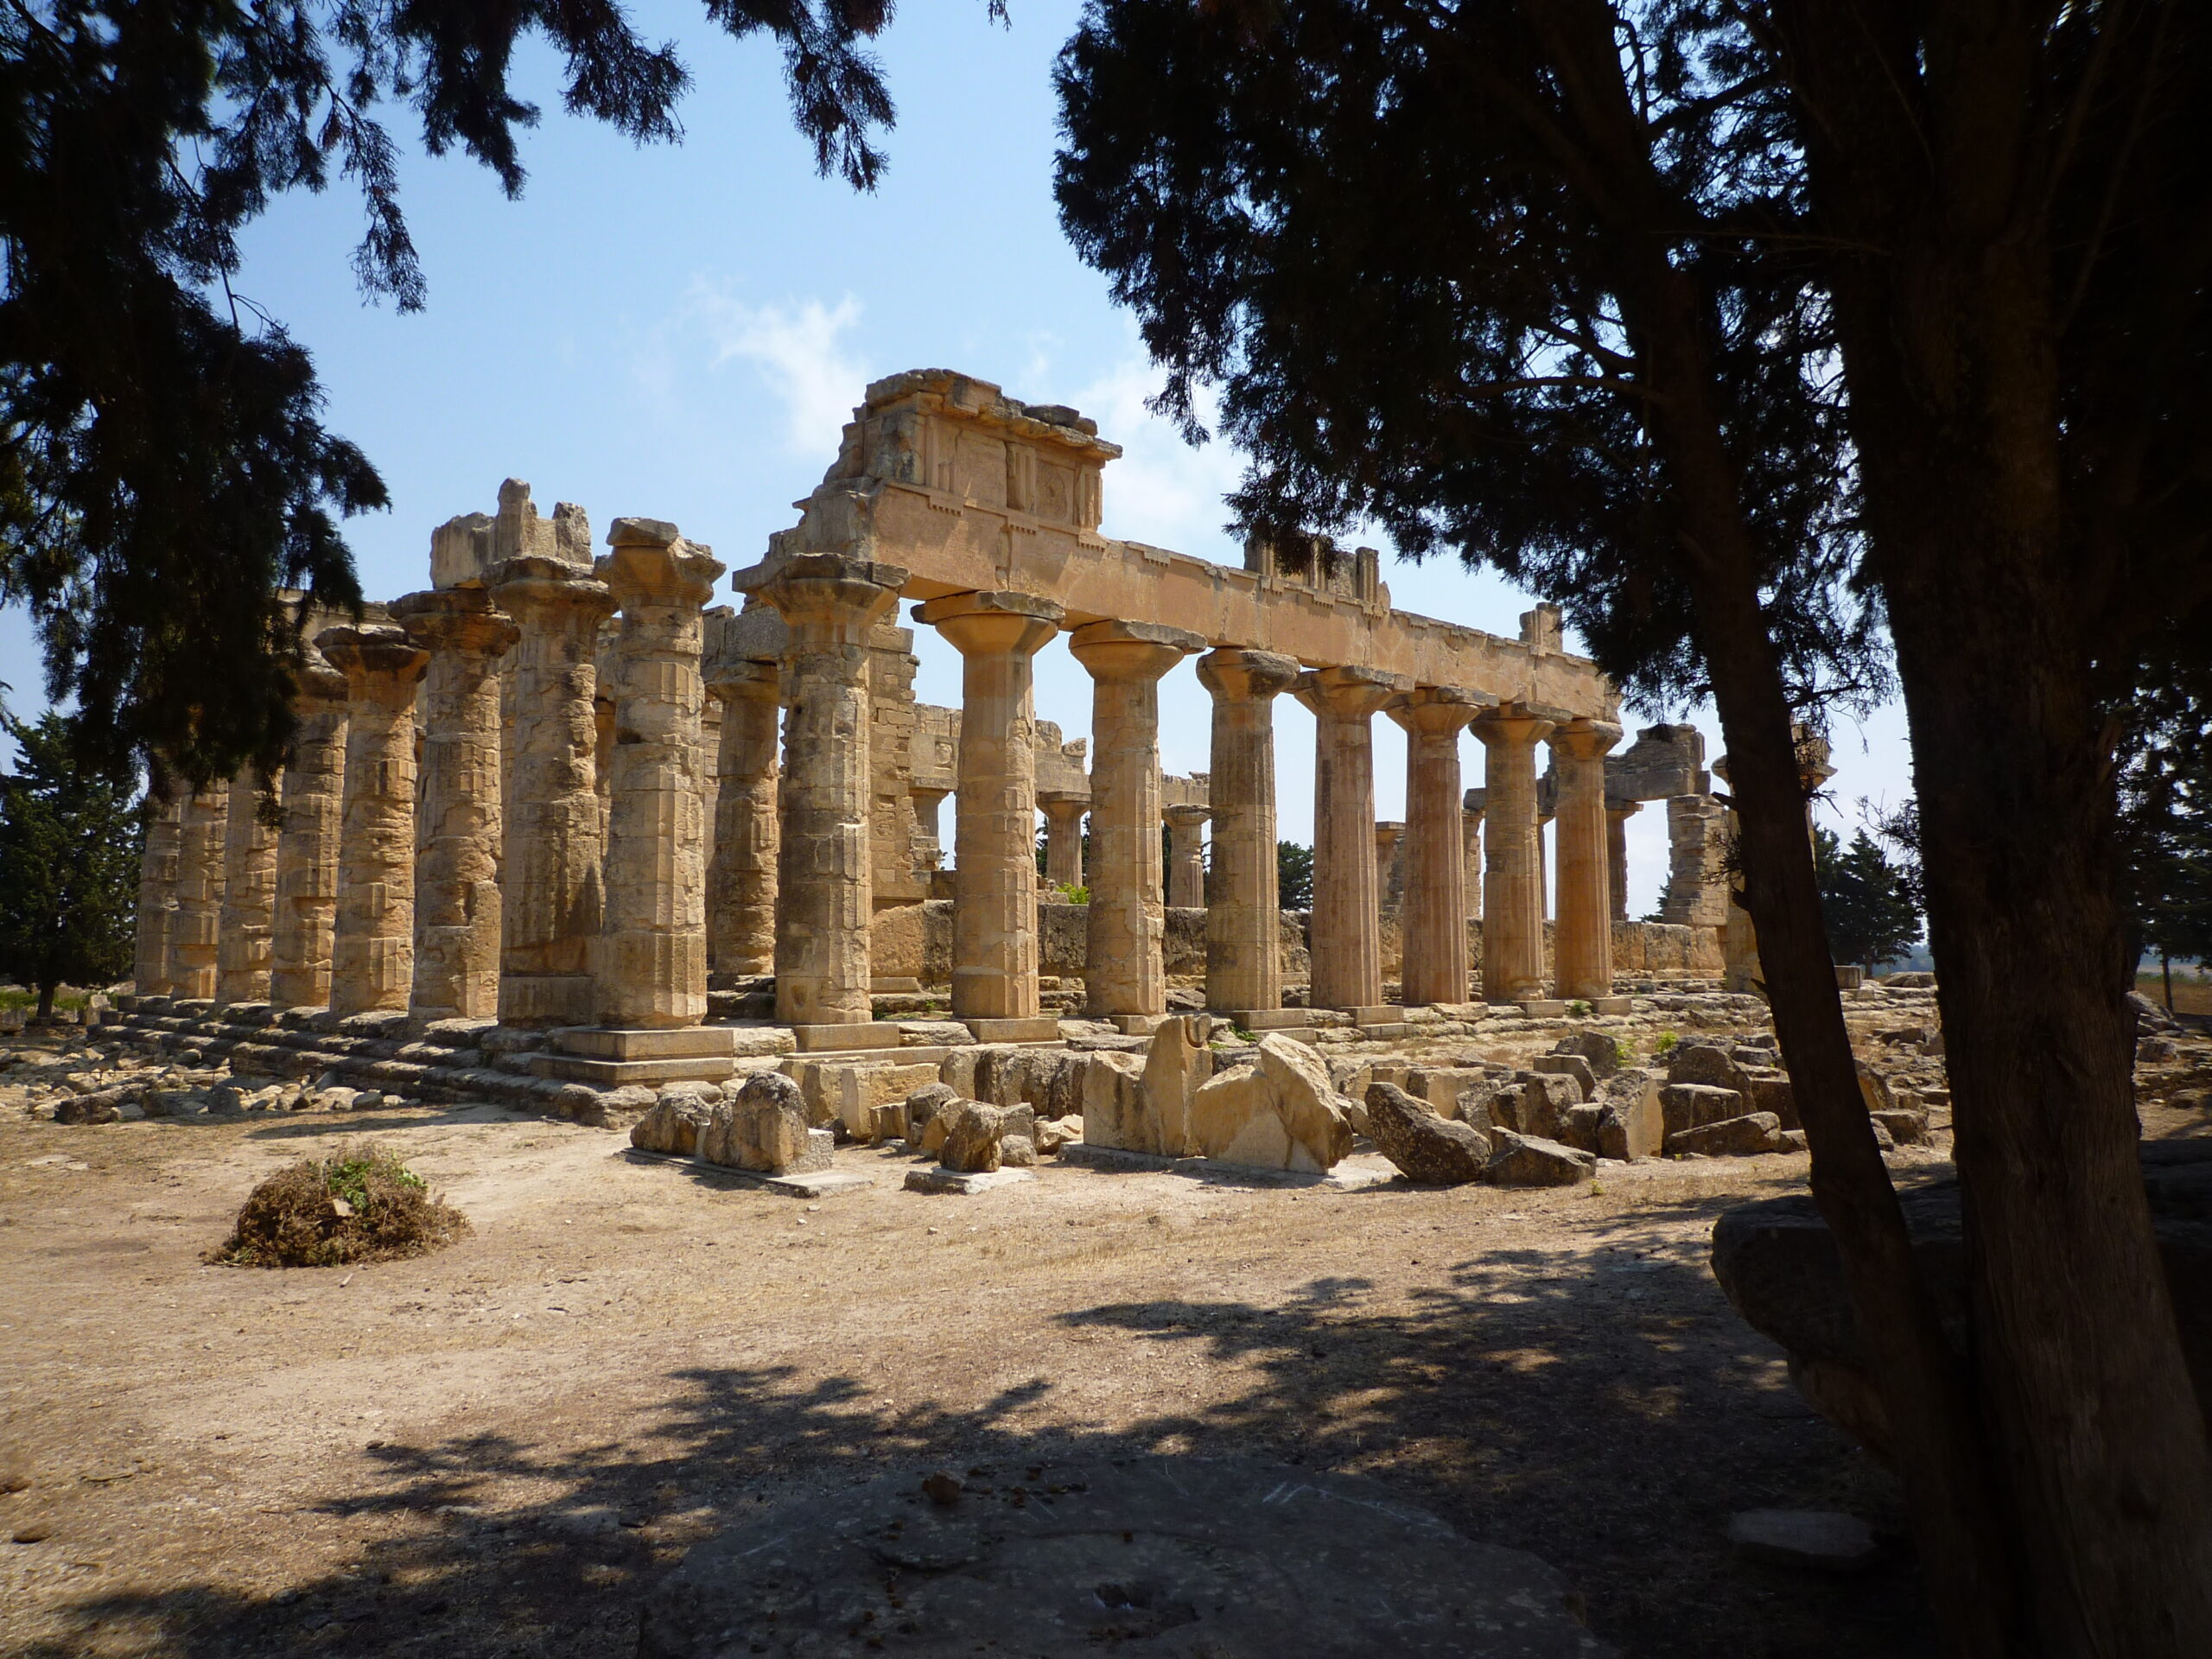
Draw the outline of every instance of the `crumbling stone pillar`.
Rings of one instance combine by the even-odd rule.
[[[1407,830],[1405,888],[1400,912],[1403,938],[1402,982],[1403,1000],[1408,1006],[1467,1001],[1469,968],[1464,880],[1465,836],[1459,750],[1459,734],[1486,700],[1458,687],[1419,687],[1389,707],[1389,716],[1408,733]]]
[[[1480,921],[1483,912],[1482,827],[1486,798],[1483,789],[1469,789],[1463,798],[1462,836],[1463,839],[1463,893],[1466,919]]]
[[[1314,906],[1311,931],[1312,1007],[1360,1009],[1381,1005],[1382,994],[1378,890],[1374,827],[1370,716],[1394,696],[1412,688],[1405,677],[1347,665],[1310,671],[1299,677],[1294,694],[1317,717],[1315,838],[1313,866]]]
[[[313,645],[307,642],[296,678],[295,728],[283,776],[283,823],[278,834],[275,880],[270,1001],[280,1007],[324,1007],[329,1003],[343,810],[343,783],[347,730],[346,680]]]
[[[774,962],[777,1017],[794,1026],[864,1024],[871,1020],[869,930],[873,908],[869,663],[870,630],[893,610],[908,573],[899,568],[837,554],[807,554],[758,569],[757,592],[783,616],[790,630]]]
[[[1558,784],[1555,973],[1558,996],[1572,999],[1595,999],[1612,995],[1611,918],[1604,760],[1605,753],[1620,740],[1619,726],[1579,717],[1554,731],[1549,738]]]
[[[270,998],[277,831],[261,818],[262,791],[250,769],[235,776],[229,785],[224,858],[225,873],[218,949],[217,1001],[226,1003],[260,1003]],[[271,779],[271,788],[281,788],[281,779]]]
[[[1013,592],[976,592],[933,599],[917,610],[917,620],[936,627],[963,654],[963,703],[956,810],[953,1013],[969,1019],[1033,1019],[1040,1014],[1034,848],[1036,816],[1032,671],[1033,653],[1055,634],[1064,609],[1053,601]]]
[[[141,995],[169,995],[168,948],[173,923],[185,800],[183,789],[172,782],[167,795],[156,795],[143,842],[134,940],[134,989]]]
[[[229,791],[226,782],[194,791],[184,803],[179,847],[175,907],[172,918],[168,963],[172,995],[181,999],[211,1000],[216,996]]]
[[[1159,841],[1161,785],[1158,740],[1158,682],[1185,654],[1204,648],[1202,636],[1166,626],[1109,620],[1085,625],[1071,633],[1071,650],[1091,677],[1094,687],[1090,815],[1092,843],[1085,979],[1087,1012],[1097,1016],[1166,1013],[1165,920]]]
[[[498,1019],[515,1026],[578,1026],[593,1014],[590,950],[604,918],[602,810],[596,788],[596,644],[601,624],[615,607],[612,591],[572,563],[534,553],[507,560],[492,573],[493,603],[516,623],[518,632],[506,669],[513,716],[511,784],[503,821],[501,948]]]
[[[1485,746],[1485,837],[1487,862],[1484,874],[1483,989],[1484,999],[1495,1002],[1517,1002],[1541,998],[1544,979],[1541,870],[1536,816],[1535,743],[1551,731],[1554,721],[1517,703],[1478,715],[1471,728]]]
[[[406,1007],[412,982],[416,810],[415,697],[429,656],[397,626],[372,625],[328,629],[317,636],[316,645],[348,681],[348,718],[330,1007],[340,1014]]]
[[[1294,684],[1300,671],[1294,658],[1268,652],[1224,647],[1198,658],[1198,677],[1212,698],[1210,803],[1213,825],[1212,889],[1206,918],[1206,995],[1209,1007],[1224,1011],[1265,1012],[1281,1007],[1279,869],[1272,707],[1274,697]]]
[[[610,788],[605,924],[594,958],[598,1019],[609,1028],[664,1029],[698,1025],[707,1012],[706,838],[700,759],[703,608],[725,567],[706,549],[684,541],[672,524],[644,518],[617,518],[609,531],[610,552],[594,569],[616,595],[622,614],[614,654],[617,722]]]
[[[775,663],[747,661],[723,664],[706,688],[723,708],[717,753],[716,830],[708,877],[707,930],[709,959],[714,972],[762,976],[774,971],[777,893],[779,671]]]
[[[1629,920],[1627,892],[1628,871],[1626,820],[1641,810],[1641,803],[1608,798],[1606,805],[1609,893],[1613,922],[1624,923]]]
[[[1046,878],[1057,887],[1082,887],[1084,884],[1082,822],[1092,805],[1089,798],[1058,793],[1039,793],[1037,802],[1046,820]]]
[[[501,688],[496,664],[518,639],[518,628],[482,588],[452,588],[409,594],[391,607],[415,643],[429,653],[422,699],[423,733],[410,1014],[420,1020],[497,1017],[502,950]]]
[[[918,868],[933,872],[942,868],[944,857],[940,833],[942,803],[953,791],[915,785],[910,790],[918,826],[915,859]]]
[[[1173,906],[1181,908],[1202,907],[1205,902],[1205,864],[1202,828],[1211,817],[1211,808],[1187,804],[1166,807],[1163,815],[1169,830],[1168,884],[1167,901]]]

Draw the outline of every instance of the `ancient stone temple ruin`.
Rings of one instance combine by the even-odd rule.
[[[726,1076],[748,1029],[773,1027],[799,1055],[854,1056],[902,1044],[880,1001],[909,995],[984,1042],[1058,1042],[1059,1012],[1146,1034],[1175,1007],[1201,1007],[1255,1034],[1336,1024],[1388,1031],[1412,1008],[1575,1002],[1624,1012],[1616,979],[1719,973],[1728,920],[1721,818],[1694,728],[1655,726],[1622,752],[1615,690],[1592,664],[1562,650],[1558,613],[1539,606],[1512,639],[1393,609],[1372,550],[1255,542],[1239,569],[1103,533],[1103,477],[1119,451],[1072,409],[1020,404],[981,380],[925,370],[876,382],[797,523],[729,579],[740,607],[709,607],[724,563],[664,521],[617,518],[595,556],[584,511],[565,503],[542,518],[523,483],[433,532],[429,588],[355,617],[315,619],[278,828],[264,823],[254,780],[165,802],[147,840],[136,984],[143,996],[404,1020],[538,1033],[537,1076],[596,1084]],[[1313,713],[1317,736],[1313,908],[1287,917],[1278,895],[1274,708],[1290,696]],[[1211,702],[1211,764],[1188,779],[1160,772],[1159,683],[1187,657]],[[1626,918],[1624,821],[1646,802],[1665,802],[1673,864],[1659,924]],[[1033,664],[1063,638],[1092,683],[1091,729],[1075,740],[1034,715]],[[961,653],[960,707],[918,704],[905,604]],[[1376,823],[1371,731],[1378,715],[1407,732],[1406,822]],[[1478,787],[1461,776],[1465,733],[1485,757]],[[1552,824],[1556,903],[1547,916],[1544,823]]]

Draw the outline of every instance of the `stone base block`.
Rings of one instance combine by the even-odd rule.
[[[1118,1014],[1103,1016],[1104,1020],[1123,1035],[1150,1036],[1167,1016],[1164,1014]]]
[[[1058,1020],[1054,1016],[1044,1015],[1025,1018],[967,1018],[963,1020],[979,1043],[1057,1042],[1062,1039]]]
[[[1404,1009],[1402,1005],[1378,1005],[1368,1007],[1357,1007],[1345,1010],[1355,1026],[1363,1027],[1403,1023]]]
[[[1401,1041],[1409,1039],[1421,1033],[1422,1027],[1403,1021],[1385,1021],[1370,1024],[1362,1023],[1358,1027],[1362,1040],[1370,1041]]]
[[[828,1025],[796,1025],[791,1027],[798,1053],[862,1050],[896,1049],[902,1044],[903,1033],[894,1022],[869,1021]]]
[[[1304,1009],[1274,1008],[1219,1011],[1219,1015],[1240,1028],[1258,1033],[1273,1031],[1289,1031],[1311,1026],[1311,1013]]]
[[[778,1057],[779,1062],[775,1068],[792,1075],[794,1065],[817,1062],[906,1065],[922,1064],[940,1065],[954,1050],[949,1046],[927,1045],[901,1047],[893,1052],[878,1049],[813,1051],[800,1055]]]
[[[1036,1179],[1033,1168],[1008,1166],[989,1172],[960,1172],[939,1166],[910,1170],[905,1179],[905,1190],[919,1192],[974,1195],[1001,1186]]]
[[[871,979],[870,988],[872,995],[918,995],[925,989],[922,982],[916,976],[878,976]]]
[[[827,1168],[773,1173],[744,1170],[701,1162],[692,1158],[629,1147],[622,1154],[633,1163],[658,1162],[680,1166],[691,1172],[721,1182],[797,1198],[814,1199],[873,1187],[877,1183],[868,1175],[854,1171]]]
[[[593,1059],[565,1054],[543,1054],[531,1060],[531,1071],[536,1077],[584,1083],[603,1089],[632,1084],[654,1084],[677,1080],[720,1082],[735,1074],[736,1062],[726,1052],[718,1056],[689,1056],[627,1061]]]
[[[1489,1018],[1492,1012],[1491,1005],[1482,1002],[1440,1002],[1429,1005],[1433,1011],[1442,1018],[1465,1023],[1471,1023]]]
[[[1629,1015],[1633,1010],[1633,999],[1626,995],[1611,995],[1590,999],[1593,1014],[1602,1016],[1614,1017]]]
[[[595,986],[587,975],[508,976],[501,977],[499,994],[499,1016],[501,1023],[512,1026],[582,1026],[593,1018]]]
[[[1567,1014],[1567,1004],[1563,1000],[1551,999],[1532,999],[1518,1003],[1518,1008],[1523,1018],[1562,1018]]]
[[[698,1057],[726,1057],[734,1054],[734,1033],[727,1027],[700,1027],[665,1029],[589,1027],[565,1029],[554,1033],[554,1046],[563,1052],[577,1057],[616,1061],[630,1061]]]

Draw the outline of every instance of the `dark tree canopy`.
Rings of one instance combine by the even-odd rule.
[[[1904,956],[1921,938],[1921,921],[1906,874],[1865,829],[1857,830],[1847,849],[1834,832],[1818,826],[1814,832],[1823,916],[1837,961],[1875,968]]]
[[[47,0],[0,10],[0,601],[28,603],[44,643],[49,695],[86,713],[79,737],[118,768],[136,752],[201,779],[281,756],[295,649],[274,594],[292,587],[339,609],[359,599],[339,520],[389,503],[368,458],[322,425],[323,398],[308,353],[233,290],[240,230],[285,190],[326,188],[334,173],[360,192],[366,224],[353,264],[364,293],[413,310],[428,289],[398,200],[393,105],[410,111],[431,156],[459,149],[494,170],[511,195],[524,182],[517,135],[540,116],[509,81],[517,41],[539,34],[563,56],[563,104],[644,143],[679,137],[675,106],[689,76],[671,48],[640,39],[617,0]],[[736,37],[767,33],[782,49],[793,116],[823,170],[868,188],[884,164],[874,138],[893,113],[868,41],[889,20],[888,0],[705,0],[710,20]]]
[[[127,791],[105,773],[79,765],[70,719],[50,712],[33,725],[0,711],[0,727],[20,749],[19,769],[11,775],[0,774],[0,972],[39,990],[41,1019],[50,1015],[55,989],[64,982],[92,987],[105,985],[130,972],[143,817]]]
[[[1278,902],[1282,909],[1295,910],[1311,909],[1313,899],[1313,849],[1307,845],[1286,841],[1278,842]]]
[[[2128,925],[2122,977],[2132,986],[2140,953],[2146,949],[2166,957],[2212,961],[2212,675],[2167,660],[2157,661],[2128,709],[2128,726],[2121,747],[2120,838],[2123,860],[2122,888]]]

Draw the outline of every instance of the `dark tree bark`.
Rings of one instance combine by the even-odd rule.
[[[37,986],[39,999],[34,1022],[41,1025],[50,1024],[53,1018],[54,1005],[58,985],[57,982],[41,981]]]

